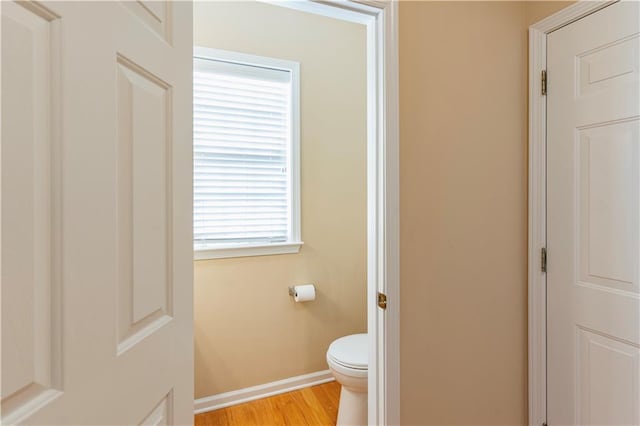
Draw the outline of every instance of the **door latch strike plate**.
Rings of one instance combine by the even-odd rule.
[[[387,306],[387,298],[386,294],[379,292],[377,294],[377,303],[380,308],[384,310],[386,310]]]

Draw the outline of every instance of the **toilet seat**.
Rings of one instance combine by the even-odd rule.
[[[327,361],[333,365],[335,369],[346,375],[357,377],[366,377],[368,370],[368,335],[365,333],[342,337],[336,340],[331,344],[327,352]]]
[[[336,426],[367,426],[368,380],[368,334],[357,334],[343,337],[336,340],[329,346],[326,355],[327,362],[332,375],[341,387]]]

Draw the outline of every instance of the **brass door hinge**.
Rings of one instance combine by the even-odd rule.
[[[386,294],[379,292],[377,294],[377,303],[380,308],[384,310],[386,310],[387,306],[387,298]]]
[[[543,95],[547,95],[547,72],[546,70],[542,70],[541,75],[541,94]]]

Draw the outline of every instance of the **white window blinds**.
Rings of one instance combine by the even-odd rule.
[[[292,76],[291,71],[196,57],[194,63],[194,247],[199,249],[282,243],[292,240],[292,149]]]

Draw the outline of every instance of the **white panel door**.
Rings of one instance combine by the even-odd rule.
[[[2,23],[1,266],[2,292],[2,423],[104,425],[157,424],[189,424],[193,421],[192,308],[192,161],[192,94],[192,10],[189,2],[22,2],[2,1],[0,6]]]
[[[548,75],[547,115],[548,269],[547,277],[548,317],[548,422],[549,426],[570,425],[640,425],[640,305],[639,301],[640,257],[640,85],[639,2],[616,3],[550,34],[547,47]]]

